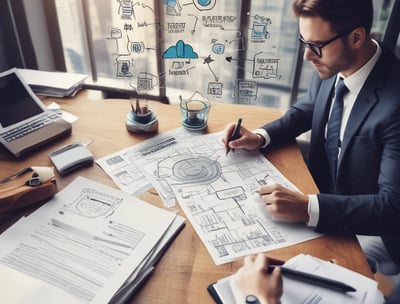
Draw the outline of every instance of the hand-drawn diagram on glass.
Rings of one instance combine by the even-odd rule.
[[[177,87],[190,91],[199,91],[212,98],[228,101],[233,98],[237,103],[255,104],[258,99],[258,89],[260,82],[280,80],[282,76],[279,72],[280,52],[275,19],[280,20],[280,10],[275,11],[266,16],[261,14],[252,14],[251,10],[246,13],[248,27],[244,28],[237,13],[237,8],[230,10],[226,1],[208,0],[162,0],[162,9],[155,10],[144,1],[117,0],[113,9],[118,18],[113,19],[114,23],[107,40],[115,41],[115,52],[111,52],[114,58],[115,74],[118,79],[125,79],[129,81],[129,86],[140,94],[152,92],[158,94],[155,87]],[[247,91],[231,84],[242,81],[252,87]],[[165,69],[160,70],[160,65],[154,64],[162,59]],[[241,69],[245,71],[246,75],[236,72]],[[235,79],[235,75],[243,79]],[[165,14],[163,18],[158,14]],[[233,64],[226,64],[227,60]],[[162,57],[157,59],[152,56]]]
[[[200,11],[207,11],[213,9],[217,1],[218,0],[193,0],[190,2],[181,5],[179,1],[180,0],[163,0],[163,4],[167,7],[166,8],[167,15],[176,16],[180,16],[182,8],[182,6],[189,6],[194,5],[195,8]]]
[[[267,28],[272,22],[270,18],[268,18],[261,16],[257,15],[253,17],[253,23],[251,37],[253,40],[259,42],[260,40],[263,41],[270,38],[270,34],[267,29]]]
[[[187,44],[182,40],[176,41],[176,45],[170,47],[163,53],[162,58],[165,59],[172,59],[176,58],[189,59],[194,59],[198,58],[198,54],[194,51],[192,46],[188,44]]]
[[[134,12],[134,5],[133,0],[117,0],[119,3],[118,13],[119,13],[122,19],[132,19],[132,15],[135,19]]]
[[[146,39],[146,37],[154,37],[154,32],[159,29],[158,18],[152,8],[144,2],[120,0],[118,0],[118,14],[121,19],[114,19],[114,25],[110,29],[110,33],[106,39],[111,42],[109,46],[110,51],[114,59],[113,63],[115,70],[115,74],[118,79],[125,79],[129,81],[129,86],[139,93],[148,93],[155,89],[160,83],[158,71],[154,67],[156,63],[149,63],[149,56],[156,54],[156,42],[151,39]]]

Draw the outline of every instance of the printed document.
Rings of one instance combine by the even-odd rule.
[[[75,303],[108,303],[122,286],[126,286],[127,279],[134,281],[133,273],[140,274],[140,270],[149,271],[152,265],[146,265],[154,252],[160,254],[158,245],[167,242],[163,238],[171,226],[175,225],[176,214],[151,205],[121,191],[79,177],[55,196],[51,200],[29,216],[18,221],[0,236],[0,264],[60,289],[77,299]],[[24,290],[25,293],[34,291]]]

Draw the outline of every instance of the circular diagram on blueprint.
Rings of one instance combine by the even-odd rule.
[[[184,156],[180,156],[169,158],[159,163],[159,176],[167,177],[171,178],[176,181],[183,184],[188,183],[197,183],[202,184],[207,183],[211,183],[217,180],[221,175],[221,166],[219,162],[205,157],[199,156],[188,155]]]

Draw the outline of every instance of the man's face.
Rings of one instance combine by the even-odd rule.
[[[340,38],[329,43],[321,49],[321,57],[314,53],[309,48],[305,48],[304,59],[310,61],[315,69],[318,73],[321,79],[326,79],[339,72],[343,72],[349,69],[353,61],[353,54],[347,44]],[[320,45],[338,35],[338,33],[332,32],[329,23],[318,17],[300,17],[299,22],[300,34],[304,41],[311,42]]]

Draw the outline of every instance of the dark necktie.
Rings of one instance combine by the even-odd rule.
[[[328,123],[326,140],[325,145],[326,151],[331,172],[336,181],[337,160],[339,151],[340,141],[340,131],[343,109],[343,97],[348,91],[347,87],[346,87],[342,78],[341,77],[336,86],[335,91],[335,99],[334,103]]]

